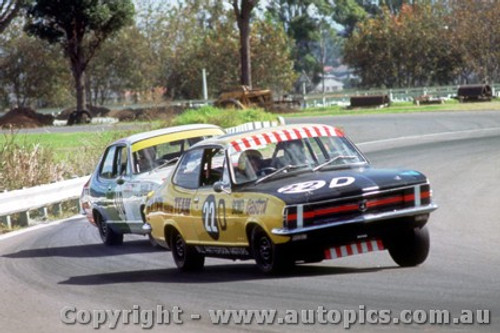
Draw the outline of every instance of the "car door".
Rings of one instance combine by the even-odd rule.
[[[174,172],[172,180],[172,186],[167,186],[167,191],[163,196],[165,201],[163,206],[167,208],[170,217],[175,221],[186,242],[190,243],[194,243],[198,242],[198,236],[195,230],[195,226],[199,221],[198,213],[199,207],[199,201],[195,200],[200,177],[201,159],[203,150],[199,149],[195,149],[189,151],[183,156]]]
[[[234,210],[237,205],[241,203],[239,198],[235,199],[236,194],[231,193],[230,189],[231,183],[225,150],[221,147],[211,147],[205,149],[203,153],[199,185],[195,198],[198,203],[198,209],[195,213],[199,220],[194,224],[199,242],[207,245],[230,246],[242,246],[246,245],[245,226],[245,218]],[[217,192],[213,189],[216,182],[222,182],[225,187],[223,191]]]
[[[98,169],[97,174],[90,190],[92,198],[94,199],[94,203],[100,211],[104,218],[109,222],[120,221],[120,217],[123,213],[123,210],[120,206],[122,203],[121,199],[116,197],[116,192],[118,173],[116,160],[117,160],[117,145],[112,145],[107,148],[104,154]]]
[[[143,224],[140,207],[147,192],[144,195],[140,190],[140,184],[137,183],[134,176],[131,171],[130,156],[130,150],[128,145],[117,146],[115,163],[118,175],[116,180],[115,195],[115,202],[117,209],[119,220],[124,223],[123,228],[128,229],[129,232],[140,232]]]

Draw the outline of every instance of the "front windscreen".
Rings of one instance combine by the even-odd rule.
[[[316,136],[271,142],[265,140],[243,140],[248,144],[235,145],[230,149],[230,159],[235,183],[240,184],[267,178],[275,174],[286,175],[294,171],[316,171],[326,169],[353,166],[368,163],[349,140],[342,136]]]

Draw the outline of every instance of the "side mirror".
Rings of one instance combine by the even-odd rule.
[[[123,185],[125,182],[125,180],[121,177],[117,179],[116,182],[118,185]]]
[[[223,192],[229,194],[231,193],[230,189],[226,188],[227,184],[226,184],[221,181],[216,181],[213,186],[213,190],[217,193],[219,193]]]

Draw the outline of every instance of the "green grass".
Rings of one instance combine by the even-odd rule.
[[[228,109],[220,109],[213,107],[207,106],[198,109],[188,110],[178,116],[172,121],[172,125],[181,125],[197,123],[201,123],[212,124],[227,128],[239,125],[244,123],[256,121],[272,121],[277,120],[277,115],[268,113],[261,109],[248,109],[244,110]]]
[[[361,108],[351,109],[340,106],[322,107],[310,108],[292,113],[289,113],[282,115],[288,117],[305,117],[318,116],[353,115],[376,114],[396,114],[401,113],[424,112],[449,111],[482,111],[487,110],[500,111],[500,101],[496,100],[489,102],[465,103],[458,103],[458,101],[453,100],[447,101],[443,104],[417,105],[410,102],[392,103],[389,107],[377,108]]]

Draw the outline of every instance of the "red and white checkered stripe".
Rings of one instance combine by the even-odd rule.
[[[234,141],[230,143],[236,151],[240,151],[261,146],[267,144],[293,140],[314,137],[332,136],[343,137],[344,133],[338,129],[330,126],[322,125],[316,126],[306,126],[294,128],[278,130],[271,130],[267,132],[242,138]]]
[[[334,259],[353,255],[366,253],[376,251],[380,251],[385,249],[381,240],[368,240],[366,241],[362,241],[336,247],[331,248],[325,250],[325,259]]]

